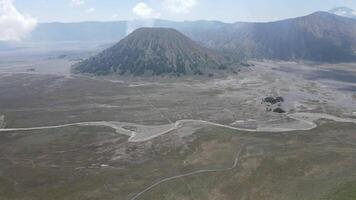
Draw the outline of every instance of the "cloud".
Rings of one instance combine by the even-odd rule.
[[[88,8],[90,9],[86,9],[85,12],[90,13],[92,13],[96,11],[96,9],[94,8]]]
[[[117,19],[119,16],[119,14],[115,13],[112,15],[112,18]]]
[[[19,12],[15,7],[13,4],[13,0],[0,0],[0,41],[19,41],[26,37],[36,26],[38,21],[34,18],[28,15],[24,15]]]
[[[129,21],[128,20],[126,33],[129,34],[135,30],[142,27],[150,27],[154,26],[155,20],[156,19],[160,17],[160,13],[155,11],[155,10],[145,3],[144,2],[140,2],[133,7],[132,11],[136,16],[137,17],[135,20]]]
[[[163,6],[170,11],[178,14],[182,14],[190,12],[197,4],[198,3],[197,0],[163,0]]]
[[[132,10],[135,15],[142,19],[157,18],[161,17],[160,16],[160,13],[156,12],[155,10],[145,3],[144,2],[140,2]]]
[[[347,12],[343,10],[338,10],[333,13],[340,16],[344,16],[347,15]]]
[[[75,6],[79,6],[85,4],[85,0],[71,0],[71,5]]]

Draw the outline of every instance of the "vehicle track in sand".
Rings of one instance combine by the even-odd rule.
[[[163,183],[177,179],[187,177],[196,175],[201,174],[219,172],[224,172],[232,170],[236,168],[238,164],[242,150],[242,148],[240,148],[234,160],[232,167],[221,169],[213,169],[199,170],[192,172],[184,174],[182,174],[166,178],[163,179],[153,184],[142,191],[138,193],[129,200],[136,200],[142,196],[142,195]]]
[[[68,127],[73,126],[104,126],[109,127],[115,129],[117,133],[129,136],[128,142],[142,142],[150,140],[175,130],[182,128],[188,124],[191,123],[202,126],[201,128],[206,125],[214,126],[238,131],[255,132],[288,132],[302,130],[309,130],[313,129],[317,127],[316,121],[320,119],[326,119],[339,122],[354,123],[356,124],[356,119],[348,118],[343,118],[337,117],[330,115],[318,113],[293,113],[286,116],[305,124],[300,127],[285,128],[273,127],[274,128],[267,127],[263,128],[251,129],[242,128],[201,120],[187,119],[179,120],[170,126],[169,125],[155,126],[146,126],[153,129],[157,128],[162,129],[163,126],[167,126],[165,130],[157,131],[157,133],[151,134],[145,136],[145,132],[137,132],[133,131],[123,128],[123,122],[108,121],[104,121],[82,122],[65,124],[61,125],[47,126],[38,127],[18,128],[0,128],[0,132],[30,131],[36,130],[55,129]],[[139,127],[143,125],[137,124],[135,125]]]

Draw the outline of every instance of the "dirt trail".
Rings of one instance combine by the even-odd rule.
[[[197,130],[207,125],[230,129],[233,130],[251,132],[287,132],[299,130],[309,130],[313,129],[317,127],[316,121],[320,119],[326,119],[335,121],[339,122],[356,123],[356,119],[348,118],[342,118],[326,114],[316,113],[295,113],[287,115],[287,116],[299,122],[299,126],[287,128],[285,124],[281,124],[273,127],[261,127],[254,129],[249,129],[236,127],[212,122],[201,120],[188,119],[180,120],[173,124],[162,125],[158,126],[145,126],[138,124],[121,122],[109,121],[83,122],[51,126],[36,127],[22,128],[0,128],[0,132],[28,131],[37,130],[53,129],[62,128],[73,126],[104,126],[109,127],[115,129],[117,133],[129,136],[129,142],[142,142],[147,141],[176,130],[187,127],[191,128],[189,132],[184,134],[193,134]],[[138,130],[134,131],[123,128],[128,125],[136,127]]]
[[[177,179],[191,176],[200,174],[218,172],[223,172],[232,170],[237,167],[240,157],[240,155],[242,151],[242,149],[240,149],[237,154],[234,160],[232,167],[221,169],[213,169],[199,170],[192,172],[184,174],[174,176],[163,179],[153,184],[137,194],[129,200],[135,200],[142,196],[145,193],[151,190],[161,184],[169,181]]]

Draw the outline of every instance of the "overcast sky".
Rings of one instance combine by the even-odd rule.
[[[315,11],[323,10],[325,11],[338,6],[347,6],[356,9],[356,0],[15,0],[14,3],[16,7],[20,12],[29,14],[41,22],[64,21],[64,22],[75,21],[97,20],[101,21],[114,20],[125,20],[140,17],[156,17],[174,20],[192,20],[203,19],[216,20],[228,22],[243,21],[268,21],[304,15],[308,14]]]
[[[0,0],[0,41],[19,41],[28,36],[36,27],[41,22],[67,22],[90,21],[105,21],[159,18],[173,20],[217,20],[226,22],[247,21],[254,21],[258,22],[267,21],[271,21],[305,15],[309,14],[316,11],[326,11],[339,6],[345,6],[356,9],[356,0]]]

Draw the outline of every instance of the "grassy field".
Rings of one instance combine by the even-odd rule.
[[[356,199],[356,183],[354,180],[353,182],[349,182],[344,184],[336,189],[330,196],[329,199],[338,200],[351,200]]]
[[[150,141],[141,143],[127,143],[127,136],[117,135],[112,129],[101,127],[72,127],[39,131],[4,133],[0,135],[1,162],[0,167],[0,200],[18,199],[54,199],[128,199],[161,179],[202,169],[222,169],[230,167],[238,150],[242,149],[241,157],[237,167],[228,171],[200,174],[168,181],[143,194],[139,199],[227,199],[275,199],[353,199],[355,194],[356,166],[354,158],[356,151],[353,141],[356,141],[355,126],[347,123],[326,123],[311,131],[298,131],[291,133],[256,133],[238,132],[220,128],[207,127],[188,137],[181,138],[173,132]]]
[[[201,170],[229,169],[233,164],[237,154],[241,149],[237,166],[230,170],[201,173],[165,181],[139,196],[138,200],[200,200],[338,200],[355,199],[356,165],[356,124],[320,120],[314,130],[276,133],[260,133],[237,131],[207,125],[191,135],[183,132],[172,131],[148,141],[135,143],[128,142],[128,136],[118,134],[112,128],[95,126],[71,126],[63,128],[25,131],[0,132],[0,200],[130,200],[137,194],[156,183],[164,179]],[[241,120],[249,120],[252,125],[288,122],[284,115],[267,112],[260,100],[270,93],[283,95],[286,99],[285,106],[293,111],[302,112],[323,112],[343,117],[352,111],[356,98],[349,99],[349,94],[331,96],[329,89],[316,83],[294,81],[291,86],[289,78],[270,74],[256,75],[257,71],[252,70],[232,79],[222,80],[169,79],[164,77],[157,80],[147,82],[140,80],[121,82],[110,82],[106,80],[94,80],[87,77],[75,77],[67,78],[55,75],[17,74],[0,74],[0,127],[11,128],[44,126],[91,121],[114,121],[135,123],[145,125],[161,125],[183,119],[195,119],[227,124]],[[275,77],[284,77],[283,81]]]

